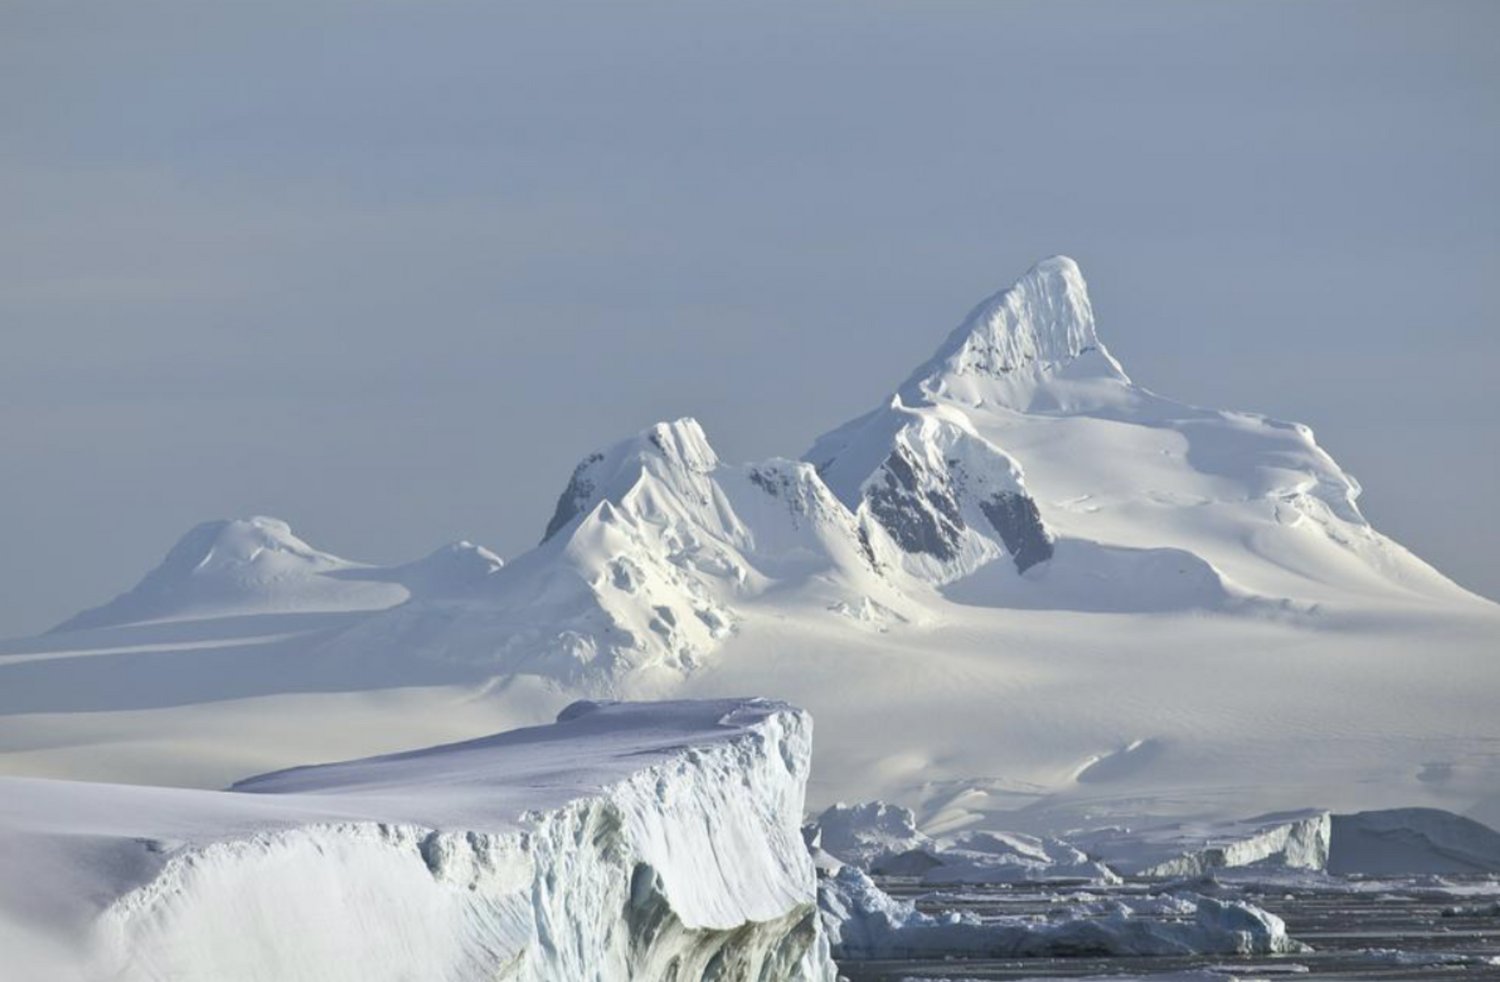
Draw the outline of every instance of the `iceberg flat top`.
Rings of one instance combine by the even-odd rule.
[[[799,712],[786,704],[761,698],[641,703],[576,702],[564,710],[557,723],[509,731],[474,740],[384,756],[279,771],[246,779],[224,792],[0,777],[12,793],[0,794],[0,828],[57,834],[148,836],[168,834],[191,843],[262,828],[319,821],[369,821],[405,823],[430,827],[503,831],[519,827],[525,813],[550,809],[598,792],[635,773],[687,752],[746,738],[770,718]]]

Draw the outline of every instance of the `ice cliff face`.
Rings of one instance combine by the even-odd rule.
[[[834,979],[815,905],[815,876],[798,829],[810,759],[811,723],[806,713],[759,699],[702,703],[575,704],[555,724],[407,754],[282,772],[246,781],[226,793],[8,779],[0,816],[0,850],[13,873],[0,890],[0,927],[33,977],[202,978],[233,980],[583,980]],[[52,913],[47,930],[27,926],[33,909]]]
[[[1308,811],[1267,815],[1241,821],[1214,823],[1173,823],[1165,826],[1127,829],[1108,828],[1078,835],[1075,844],[1122,874],[1144,877],[1196,877],[1218,870],[1256,865],[1262,868],[1322,870],[1328,866],[1332,836],[1332,818],[1327,811]]]

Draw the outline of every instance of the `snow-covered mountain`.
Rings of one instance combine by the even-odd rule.
[[[813,803],[881,798],[911,805],[930,829],[978,825],[1034,830],[1141,815],[1245,816],[1278,808],[1428,805],[1500,818],[1500,732],[1492,719],[1500,609],[1468,593],[1368,525],[1355,504],[1359,488],[1298,424],[1177,404],[1135,385],[1100,341],[1083,278],[1071,259],[1049,258],[977,308],[881,406],[817,439],[803,460],[726,465],[693,419],[662,423],[584,458],[567,482],[538,546],[508,562],[463,543],[407,566],[370,568],[317,552],[270,519],[195,528],[136,589],[41,638],[0,648],[0,767],[13,772],[211,782],[310,758],[357,755],[541,720],[581,693],[649,697],[760,692],[805,704],[821,722]]]
[[[349,561],[311,547],[279,519],[256,516],[247,519],[209,521],[192,528],[170,549],[165,559],[132,589],[101,606],[85,610],[52,629],[52,633],[118,625],[274,613],[381,610],[414,598],[437,597],[467,591],[504,565],[492,551],[460,540],[411,563],[385,568]]]
[[[978,305],[931,359],[901,384],[889,403],[820,438],[807,455],[846,506],[865,504],[905,548],[913,569],[942,584],[962,580],[1000,555],[1011,555],[1018,574],[1038,568],[1021,582],[1002,566],[952,594],[967,603],[1067,604],[1125,610],[1221,605],[1231,597],[1318,602],[1357,595],[1464,599],[1463,591],[1369,526],[1355,506],[1360,487],[1317,445],[1309,428],[1245,413],[1203,410],[1169,401],[1134,384],[1098,338],[1084,280],[1072,259],[1057,257],[1039,263],[1015,285]]]

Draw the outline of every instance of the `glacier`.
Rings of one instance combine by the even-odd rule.
[[[817,910],[815,873],[798,832],[810,763],[811,721],[806,713],[772,700],[647,703],[575,702],[552,724],[396,755],[270,773],[215,791],[12,778],[0,778],[0,930],[7,971],[52,979],[360,980],[375,979],[513,980],[776,979],[833,982],[834,972]]]

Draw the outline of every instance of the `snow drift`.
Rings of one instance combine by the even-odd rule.
[[[422,751],[267,774],[224,793],[4,778],[0,794],[0,926],[9,968],[48,978],[275,980],[444,979],[448,980],[801,979],[831,982],[833,971],[817,916],[814,871],[798,830],[810,757],[811,719],[785,704],[752,699],[648,704],[575,703],[554,724]]]

